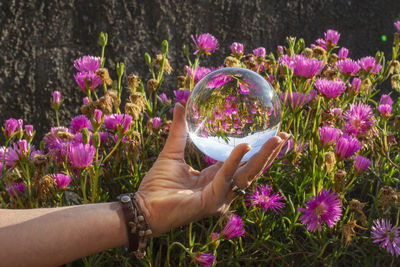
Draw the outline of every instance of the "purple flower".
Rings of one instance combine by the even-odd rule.
[[[339,60],[346,59],[348,56],[349,50],[347,48],[343,47],[339,50],[338,55]]]
[[[124,114],[124,118],[123,116],[121,127],[122,125],[122,132],[125,133],[130,129],[130,126],[132,121],[132,117],[130,115]]]
[[[359,71],[360,67],[357,62],[354,61],[350,59],[342,59],[344,60],[340,60],[336,63],[336,67],[340,70],[340,72],[346,75],[354,75]]]
[[[279,193],[275,193],[271,195],[272,187],[273,186],[268,185],[262,186],[264,185],[258,185],[255,190],[254,193],[250,193],[250,197],[246,199],[249,203],[250,201],[250,206],[259,206],[263,207],[266,212],[268,211],[268,208],[272,209],[277,215],[285,205],[286,204],[280,201],[284,200],[284,199]]]
[[[17,120],[18,124],[17,129],[19,133],[20,131],[20,134],[23,130],[23,120],[21,119],[19,119]]]
[[[213,164],[217,163],[217,160],[214,159],[206,155],[203,155],[203,159],[205,163],[209,165],[213,165]]]
[[[13,135],[18,127],[18,121],[15,119],[11,118],[7,120],[6,120],[5,124],[5,128],[4,133],[6,137],[9,137]]]
[[[71,181],[71,177],[68,175],[63,174],[59,173],[51,176],[55,181],[57,185],[57,188],[61,190],[65,190],[69,187],[67,187]]]
[[[327,44],[325,40],[321,38],[320,38],[316,40],[316,43],[325,50],[327,50]],[[315,45],[312,45],[311,48],[314,49]]]
[[[229,76],[222,73],[216,73],[212,78],[207,84],[207,88],[209,88],[211,89],[220,87],[233,80],[232,79],[230,76]]]
[[[13,182],[10,188],[10,185],[6,185],[6,189],[11,196],[15,197],[14,191],[18,194],[23,194],[25,190],[25,186],[24,183],[15,183]]]
[[[261,59],[265,57],[266,55],[266,49],[264,47],[261,47],[257,48],[253,50],[253,54],[257,57]]]
[[[80,131],[80,130],[84,128],[88,129],[92,129],[92,127],[89,119],[87,119],[85,115],[78,115],[71,120],[70,125],[71,132],[75,134],[76,133]]]
[[[125,114],[111,114],[105,116],[103,125],[110,130],[114,130],[118,127],[117,126],[122,124],[123,118]]]
[[[391,106],[392,106],[393,102],[393,101],[389,95],[385,94],[384,93],[381,97],[379,104],[381,105],[386,104],[387,104]]]
[[[398,22],[397,20],[394,24],[398,31],[400,31],[400,19]]]
[[[375,58],[368,56],[370,57],[364,57],[360,59],[359,59],[358,63],[361,68],[366,72],[372,71],[370,72],[374,73],[378,72],[381,68],[382,67],[380,63],[376,63]]]
[[[78,72],[78,73],[74,75],[75,80],[83,92],[87,93],[87,89],[88,87],[90,91],[94,91],[95,88],[101,84],[102,84],[102,80],[101,79],[98,75],[91,71],[89,72]]]
[[[370,166],[371,162],[369,159],[364,157],[360,155],[357,155],[355,160],[355,164],[354,166],[355,170],[359,173],[362,173]]]
[[[224,234],[227,239],[229,239],[241,236],[245,233],[245,229],[243,227],[243,222],[241,218],[237,215],[233,214],[229,219],[226,225],[221,233]]]
[[[328,98],[335,98],[342,94],[346,89],[345,83],[340,80],[336,81],[329,80],[323,79],[317,79],[315,83],[315,87],[318,89],[321,94]]]
[[[162,103],[166,105],[169,104],[169,100],[166,94],[164,93],[163,93],[159,95],[160,98]]]
[[[152,120],[152,125],[153,129],[159,129],[161,127],[161,123],[162,121],[160,117],[154,117]]]
[[[201,34],[198,36],[191,35],[191,37],[193,41],[197,48],[197,50],[193,53],[196,54],[200,51],[200,54],[206,54],[210,55],[217,49],[218,43],[217,39],[212,35],[208,33],[203,33],[205,34]]]
[[[174,90],[175,97],[175,101],[180,103],[184,106],[185,106],[188,99],[190,95],[190,90]]]
[[[279,96],[286,106],[289,102],[293,109],[299,107],[301,107],[314,99],[317,93],[315,90],[310,90],[309,94],[305,93],[293,92],[292,93],[288,92],[283,93]]]
[[[58,109],[61,103],[61,95],[59,91],[54,91],[53,94],[53,107],[54,109]]]
[[[232,54],[236,56],[241,57],[243,55],[244,51],[244,47],[242,43],[234,42],[230,47]]]
[[[83,100],[83,104],[85,105],[89,104],[89,98],[88,97],[84,97]]]
[[[338,43],[340,36],[339,32],[335,30],[330,30],[332,29],[328,30],[324,33],[325,39],[325,43],[326,41],[327,45],[335,46]]]
[[[96,152],[96,150],[92,145],[79,143],[79,144],[70,145],[68,148],[68,157],[70,162],[73,167],[80,169],[84,169],[91,165],[93,161],[94,156]]]
[[[99,57],[89,56],[86,56],[79,58],[74,61],[74,67],[80,72],[93,72],[97,71],[100,67],[100,62],[101,58]]]
[[[337,154],[339,158],[348,158],[356,152],[361,149],[361,145],[357,138],[352,137],[346,134],[343,134],[340,138],[339,136],[336,146],[336,154]]]
[[[344,113],[344,118],[348,120],[345,124],[345,132],[350,133],[356,136],[369,130],[372,126],[374,122],[373,113],[371,107],[368,105],[359,102],[354,104],[351,104],[349,109]]]
[[[332,227],[340,220],[342,213],[340,199],[335,193],[331,193],[329,190],[321,189],[317,196],[313,196],[306,204],[306,208],[299,208],[298,210],[304,214],[300,218],[300,220],[304,225],[307,224],[307,230],[315,232],[318,227],[321,232],[321,226],[324,221],[330,229]]]
[[[277,46],[277,52],[278,56],[281,56],[283,54],[284,50],[283,46]]]
[[[98,124],[96,125],[100,125],[102,120],[103,112],[101,110],[97,109],[95,109],[94,112],[93,116],[93,120]]]
[[[195,256],[194,256],[197,262],[198,263],[205,267],[211,267],[213,263],[215,260],[215,256],[211,253],[208,254],[204,253],[196,253]]]
[[[32,138],[33,136],[33,131],[34,133],[33,126],[34,125],[25,125],[25,130],[26,136],[29,136],[27,137]]]
[[[194,77],[194,81],[197,83],[199,81],[206,75],[211,72],[211,69],[204,67],[198,66],[196,69]],[[189,77],[192,77],[192,73],[191,68],[190,66],[185,66],[185,69],[188,74]]]
[[[324,127],[319,127],[319,133],[321,142],[324,147],[327,147],[335,144],[338,139],[342,133],[340,129],[335,128],[328,126],[322,126]]]
[[[320,60],[312,58],[311,59],[306,57],[302,55],[295,55],[291,57],[287,56],[288,55],[283,55],[279,60],[281,64],[286,65],[290,68],[292,68],[295,75],[307,78],[311,78],[314,76],[319,74],[325,66],[322,60]]]
[[[361,79],[357,78],[353,78],[351,86],[351,91],[355,94],[357,94],[361,85],[362,82]]]
[[[29,145],[27,141],[28,140],[22,139],[24,140],[20,140],[17,142],[19,150],[19,155],[22,156],[27,156],[29,149]]]
[[[374,226],[371,227],[372,237],[374,239],[373,243],[380,243],[380,247],[384,248],[393,256],[399,257],[400,253],[400,246],[399,227],[392,226],[389,220],[384,219],[378,220],[374,220]]]
[[[388,104],[382,104],[377,107],[379,108],[377,108],[380,113],[382,117],[386,118],[390,117],[392,109],[392,106]]]

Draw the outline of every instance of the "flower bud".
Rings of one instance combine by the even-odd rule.
[[[89,98],[88,97],[84,97],[83,99],[83,103],[84,105],[88,105],[89,103]]]
[[[122,62],[118,63],[117,64],[117,73],[118,77],[121,77],[123,75],[124,71],[124,63]]]
[[[152,125],[153,129],[157,130],[158,129],[161,127],[161,118],[157,117],[154,117],[152,120]]]
[[[94,120],[97,124],[98,127],[101,123],[102,121],[102,116],[103,114],[101,110],[97,109],[96,110],[95,108],[93,118]]]
[[[18,142],[18,146],[20,151],[20,155],[23,156],[29,155],[28,154],[28,150],[29,150],[28,146],[28,142],[25,140],[21,140],[19,141]]]
[[[282,56],[284,52],[284,50],[283,46],[277,46],[277,53],[278,57]]]
[[[234,42],[230,47],[232,54],[236,56],[241,57],[243,55],[244,51],[244,49],[243,44],[236,42]]]
[[[92,137],[92,142],[94,147],[97,149],[99,148],[101,143],[100,136],[98,132],[95,132]]]
[[[53,100],[52,105],[55,110],[58,110],[60,105],[61,105],[61,95],[59,91],[54,91],[53,94]]]
[[[351,86],[351,91],[355,94],[357,94],[360,88],[362,80],[361,82],[361,79],[357,78],[353,78]]]
[[[349,53],[348,49],[344,47],[343,47],[339,50],[338,55],[339,60],[346,59],[348,57],[348,53]]]
[[[87,128],[85,128],[81,129],[83,143],[85,144],[89,144],[90,138],[90,134]]]
[[[123,134],[124,133],[125,133],[129,130],[132,119],[132,117],[127,115],[126,115],[123,120],[122,123]]]
[[[108,34],[106,33],[101,32],[100,35],[100,39],[99,37],[100,43],[103,47],[104,46],[107,44],[108,38]]]
[[[145,58],[146,62],[148,65],[149,66],[151,66],[152,65],[151,60],[151,59],[150,55],[146,52],[145,54]]]
[[[166,40],[165,39],[162,43],[162,50],[165,55],[168,51],[168,41]]]
[[[7,120],[5,124],[5,128],[4,133],[7,138],[11,137],[15,132],[18,126],[18,121],[15,119],[11,118]]]
[[[163,93],[159,95],[160,98],[162,103],[166,105],[169,104],[169,100],[165,93]]]
[[[32,139],[34,134],[33,125],[25,125],[25,137],[28,141],[29,143]]]

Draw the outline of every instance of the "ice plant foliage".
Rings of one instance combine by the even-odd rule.
[[[307,230],[315,232],[318,227],[321,232],[322,228],[322,224],[324,223],[330,228],[334,226],[336,222],[340,220],[342,213],[341,205],[339,197],[334,193],[329,190],[322,189],[317,196],[313,196],[306,204],[306,208],[299,208],[298,210],[304,214],[300,217],[300,221],[307,226]]]
[[[269,211],[267,210],[269,209],[273,210],[277,215],[279,211],[280,212],[285,205],[286,204],[282,202],[283,198],[279,193],[275,193],[271,194],[272,188],[270,185],[258,185],[252,194],[251,192],[247,200],[251,207],[252,206],[256,206],[263,207],[265,211]]]
[[[399,228],[396,226],[392,226],[389,220],[385,219],[377,220],[374,220],[374,224],[371,228],[372,236],[374,243],[380,243],[380,247],[384,248],[393,256],[398,257],[400,254],[400,243]]]

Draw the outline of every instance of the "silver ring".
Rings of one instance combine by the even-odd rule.
[[[232,191],[239,196],[244,196],[246,193],[246,191],[238,186],[236,184],[233,178],[231,182],[232,186]]]

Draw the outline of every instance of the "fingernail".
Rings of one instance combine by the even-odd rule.
[[[249,145],[247,145],[246,148],[247,152],[251,150],[251,146]]]

